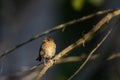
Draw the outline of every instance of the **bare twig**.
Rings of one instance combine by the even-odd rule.
[[[84,17],[74,20],[68,22],[57,26],[51,29],[46,31],[41,34],[36,35],[28,40],[23,42],[20,44],[19,44],[16,46],[10,49],[5,51],[5,52],[0,54],[0,58],[4,57],[4,56],[9,54],[19,48],[37,39],[45,35],[55,31],[58,30],[62,29],[69,26],[70,25],[75,24],[75,23],[89,19],[95,16],[101,15],[107,13],[111,12],[112,11],[114,10],[103,10],[105,11],[100,11],[98,12]]]
[[[74,77],[75,77],[76,74],[77,76],[78,72],[80,72],[82,69],[86,64],[91,57],[94,52],[99,48],[106,39],[110,33],[111,31],[111,29],[101,41],[90,53],[86,59],[83,63],[77,70],[78,71],[74,71],[76,72],[66,80],[70,80]]]
[[[117,10],[115,11],[111,13],[110,13],[102,19],[96,24],[97,25],[93,27],[93,29],[83,36],[84,37],[80,39],[74,43],[70,45],[66,48],[63,50],[51,60],[49,60],[46,64],[46,66],[42,69],[38,75],[37,74],[36,80],[39,80],[45,73],[51,66],[52,68],[52,65],[62,57],[67,54],[69,53],[67,52],[69,52],[78,46],[80,46],[84,43],[82,42],[86,42],[90,40],[96,31],[100,29],[102,26],[103,25],[107,22],[110,22],[108,21],[112,19],[110,18],[112,18],[119,15],[120,14],[120,10]]]
[[[73,62],[78,62],[82,61],[87,58],[88,55],[84,54],[80,55],[82,56],[74,56],[62,58],[58,61],[55,63],[58,64],[66,63]],[[105,59],[108,61],[115,59],[120,59],[120,53],[115,53],[110,55]],[[101,54],[94,54],[96,55],[92,55],[89,60],[93,60],[97,59],[100,55]]]

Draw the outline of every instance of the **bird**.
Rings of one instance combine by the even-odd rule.
[[[48,37],[44,39],[40,47],[39,51],[39,55],[36,60],[39,61],[41,61],[43,59],[44,60],[44,64],[46,64],[46,60],[45,62],[46,59],[50,59],[55,55],[56,49],[56,45],[53,38],[49,37]]]

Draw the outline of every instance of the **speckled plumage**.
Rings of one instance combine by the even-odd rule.
[[[39,56],[36,60],[42,61],[41,60],[42,58],[46,59],[50,59],[55,55],[56,49],[56,45],[53,39],[51,38],[45,38],[43,41],[42,45],[41,46],[40,45]]]

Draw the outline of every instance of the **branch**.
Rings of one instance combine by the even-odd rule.
[[[92,18],[92,17],[100,15],[111,12],[112,11],[114,10],[112,10],[108,9],[110,10],[106,10],[100,11],[98,12],[84,17],[74,20],[67,22],[63,24],[57,26],[44,32],[41,34],[36,35],[28,40],[23,42],[20,44],[19,44],[16,46],[10,49],[5,51],[5,52],[0,54],[0,58],[4,57],[4,56],[9,54],[19,48],[37,39],[43,36],[48,34],[57,30],[63,29],[70,26],[71,25],[79,22],[82,21]]]
[[[73,62],[80,62],[87,58],[88,55],[84,54],[80,55],[82,56],[74,56],[63,58],[62,58],[58,61],[55,63],[58,64],[66,63]],[[120,59],[120,53],[115,53],[110,55],[105,59],[108,61],[115,59]],[[92,55],[89,60],[93,60],[97,59],[100,55],[101,54],[94,54],[96,55]]]
[[[49,68],[53,66],[54,63],[55,65],[55,62],[59,60],[59,59],[65,55],[69,54],[67,53],[69,52],[78,46],[80,46],[85,42],[89,41],[92,37],[96,31],[98,31],[106,22],[110,22],[108,21],[110,20],[114,17],[119,15],[120,14],[120,10],[117,10],[115,11],[111,13],[110,13],[99,21],[96,25],[96,26],[93,27],[93,29],[91,29],[88,33],[83,36],[84,37],[80,39],[74,43],[70,45],[63,50],[52,59],[47,62],[45,66],[40,72],[37,76],[36,79],[37,80],[39,80],[46,72]]]
[[[75,70],[75,73],[66,80],[70,80],[78,74],[78,72],[80,72],[82,69],[86,64],[88,62],[92,55],[103,43],[111,32],[111,29],[101,41],[90,53],[86,59],[82,64],[77,70],[76,72]]]

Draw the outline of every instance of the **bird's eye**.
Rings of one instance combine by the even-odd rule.
[[[47,40],[50,41],[50,39]]]

